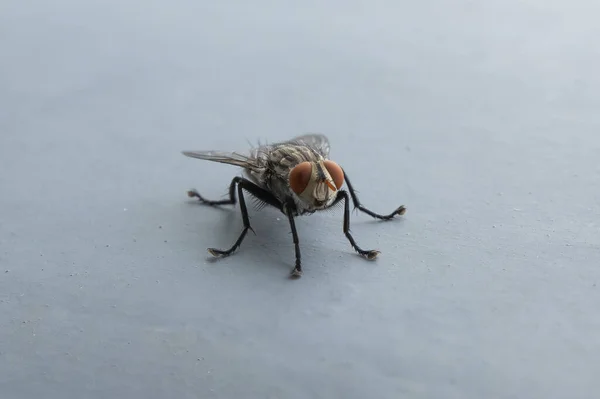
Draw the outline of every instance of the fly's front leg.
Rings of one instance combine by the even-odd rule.
[[[295,266],[291,273],[293,277],[301,277],[303,273],[301,263],[301,254],[299,244],[299,240],[296,228],[295,223],[294,217],[290,209],[285,205],[284,212],[288,217],[295,247]]]
[[[354,250],[367,259],[372,260],[376,258],[380,253],[380,251],[374,250],[364,250],[357,245],[353,237],[350,232],[350,215],[349,200],[348,195],[346,191],[340,190],[338,192],[336,200],[335,199],[334,204],[340,201],[344,200],[344,208],[343,231]]]
[[[239,248],[246,235],[248,230],[254,231],[250,225],[249,217],[243,192],[245,190],[260,200],[281,210],[281,204],[272,194],[256,185],[250,181],[241,177],[235,177],[232,181],[230,190],[234,199],[235,187],[237,184],[237,189],[244,227],[240,235],[232,247],[226,250],[211,248],[208,249],[209,253],[216,257],[223,257],[231,255],[237,248]]]
[[[235,205],[236,203],[235,190],[235,186],[238,180],[233,179],[230,185],[229,190],[229,199],[219,200],[208,200],[203,197],[194,189],[188,191],[187,194],[190,198],[196,198],[202,203],[210,206],[225,205]]]
[[[348,179],[347,175],[344,170],[344,180],[348,186],[348,190],[351,196],[354,206],[363,212],[375,218],[383,220],[388,220],[392,219],[396,215],[405,215],[406,209],[404,205],[399,206],[396,210],[391,213],[387,215],[382,215],[374,212],[368,209],[361,204],[350,181]]]

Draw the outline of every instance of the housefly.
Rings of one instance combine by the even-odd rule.
[[[295,266],[290,274],[295,277],[302,276],[301,254],[298,235],[295,224],[295,217],[310,214],[330,208],[344,201],[343,232],[356,252],[367,259],[375,259],[380,252],[376,250],[365,250],[358,246],[350,232],[350,218],[349,197],[353,200],[354,207],[376,219],[389,220],[396,215],[403,215],[407,209],[402,205],[387,215],[378,214],[362,206],[346,173],[337,163],[329,159],[330,147],[328,138],[321,134],[306,134],[286,141],[270,144],[259,145],[245,154],[234,152],[212,151],[183,151],[184,156],[243,167],[244,177],[238,176],[234,177],[229,186],[229,198],[222,200],[208,200],[195,190],[188,191],[188,196],[210,206],[227,205],[235,205],[237,192],[244,228],[231,248],[227,249],[208,248],[209,253],[216,257],[227,257],[239,248],[249,229],[254,232],[251,226],[244,196],[244,190],[261,204],[275,207],[285,215],[289,222],[295,248]],[[341,188],[345,182],[348,191]]]

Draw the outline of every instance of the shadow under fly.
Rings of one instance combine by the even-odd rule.
[[[361,204],[345,171],[336,163],[329,159],[330,146],[328,138],[321,134],[307,134],[277,143],[260,145],[251,149],[247,155],[236,152],[210,151],[183,151],[184,155],[194,158],[235,165],[243,168],[244,177],[234,176],[229,188],[229,198],[221,200],[207,200],[195,190],[188,191],[188,197],[196,198],[204,204],[212,206],[236,204],[236,192],[238,197],[244,227],[236,242],[228,249],[209,248],[208,250],[214,257],[224,257],[230,255],[239,248],[248,231],[252,229],[249,218],[244,191],[251,195],[252,199],[262,206],[269,205],[274,207],[285,215],[289,223],[295,248],[295,266],[290,274],[295,277],[302,276],[301,254],[298,235],[295,224],[296,217],[321,211],[344,204],[343,231],[355,251],[366,259],[373,260],[381,253],[377,250],[366,250],[359,247],[350,232],[350,217],[349,198],[353,201],[354,207],[376,219],[391,220],[396,215],[404,215],[406,208],[402,205],[389,214],[384,215],[373,212]],[[341,189],[345,181],[348,191]]]

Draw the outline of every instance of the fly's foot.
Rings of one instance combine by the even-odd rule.
[[[363,251],[359,251],[359,254],[369,260],[373,260],[377,258],[377,257],[381,252],[377,250],[361,250]]]
[[[228,250],[226,251],[214,248],[207,248],[208,252],[213,256],[218,258],[221,257],[226,257],[230,255],[235,251],[233,250]]]
[[[291,275],[291,277],[294,278],[299,278],[302,276],[303,272],[299,266],[297,266],[292,270]]]
[[[395,211],[388,215],[383,217],[382,219],[385,220],[390,220],[392,219],[397,215],[403,216],[406,212],[406,208],[404,205],[400,205]]]
[[[187,193],[188,197],[192,198],[196,198],[202,202],[206,202],[206,200],[194,189],[190,189],[192,190],[188,190]]]
[[[406,212],[406,207],[403,205],[400,206],[391,213],[386,215],[379,214],[372,211],[359,204],[359,205],[355,207],[374,218],[386,221],[393,219],[396,215],[404,215]]]

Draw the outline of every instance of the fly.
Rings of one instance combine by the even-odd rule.
[[[255,232],[251,227],[243,190],[261,203],[275,207],[285,215],[289,222],[295,248],[295,266],[290,274],[295,277],[300,277],[303,273],[301,262],[301,254],[295,222],[296,217],[328,209],[343,201],[344,205],[343,232],[356,252],[367,259],[374,260],[381,252],[377,250],[364,250],[358,246],[350,232],[350,218],[349,195],[353,202],[354,207],[376,219],[391,220],[396,215],[404,215],[406,208],[402,205],[388,215],[377,214],[361,204],[345,171],[336,163],[329,159],[330,146],[328,138],[321,134],[306,134],[283,142],[261,145],[251,149],[247,155],[236,152],[208,151],[184,151],[183,154],[189,157],[223,163],[242,167],[245,177],[235,176],[229,185],[229,198],[222,200],[207,200],[195,190],[188,191],[188,196],[211,206],[236,204],[236,189],[239,202],[244,228],[232,247],[228,249],[208,248],[209,253],[216,257],[227,257],[239,248],[249,229]],[[341,188],[346,182],[348,192]]]

